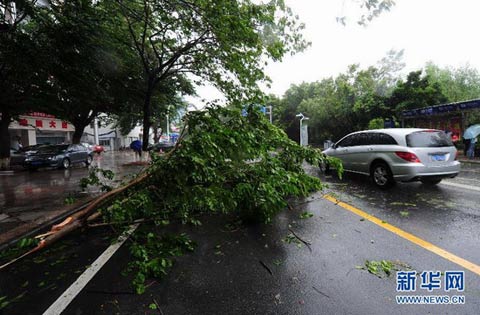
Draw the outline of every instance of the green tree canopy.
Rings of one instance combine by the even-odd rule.
[[[440,84],[432,81],[428,75],[422,76],[422,70],[414,71],[409,73],[405,81],[400,81],[390,97],[387,99],[387,104],[390,109],[392,116],[400,117],[403,110],[418,108],[445,103],[448,100],[444,93]]]
[[[153,92],[158,84],[163,81],[181,74],[190,73],[196,78],[198,84],[204,80],[213,84],[231,100],[252,99],[259,98],[262,94],[257,84],[268,79],[263,70],[267,60],[281,60],[286,53],[302,50],[308,45],[299,33],[303,26],[281,0],[270,1],[266,3],[250,1],[238,1],[222,0],[216,1],[196,0],[192,1],[174,0],[144,0],[136,2],[118,0],[112,3],[112,8],[118,10],[123,15],[125,23],[114,23],[119,33],[128,32],[130,40],[129,46],[137,53],[138,59],[144,70],[144,93],[143,120],[144,130],[149,130],[151,123],[151,105]],[[144,147],[148,141],[148,132],[144,132]]]
[[[42,30],[42,48],[51,56],[47,65],[50,80],[45,84],[44,101],[48,104],[49,112],[72,123],[75,129],[72,141],[78,144],[85,128],[101,112],[114,112],[122,103],[131,101],[135,95],[128,95],[122,91],[129,90],[128,86],[138,68],[129,58],[128,50],[121,49],[117,42],[111,38],[112,31],[109,27],[109,21],[114,20],[116,17],[107,12],[101,2],[94,2],[87,0],[78,1],[49,1],[49,6],[42,7],[36,22]]]
[[[439,84],[444,94],[449,102],[465,101],[466,100],[476,99],[480,97],[480,74],[478,70],[468,65],[462,67],[456,68],[449,67],[445,68],[441,68],[431,63],[427,63],[425,70],[426,75],[428,76],[431,82]]]
[[[171,121],[178,118],[179,111],[185,111],[188,106],[187,102],[182,97],[186,95],[194,95],[195,91],[190,81],[183,76],[176,78],[172,78],[160,83],[156,90],[152,100],[152,113],[151,118],[154,137],[154,143],[158,142],[160,135],[157,130],[161,128],[163,132],[167,123],[166,116],[168,115]],[[119,127],[122,134],[127,134],[136,126],[141,123],[143,118],[142,109],[142,102],[138,102],[133,104],[129,102],[123,102],[115,111],[114,117],[117,119],[116,125]],[[137,90],[134,92],[141,95],[141,91]]]

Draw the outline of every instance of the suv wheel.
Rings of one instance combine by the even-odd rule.
[[[390,187],[394,185],[395,181],[394,181],[392,173],[389,167],[386,163],[382,162],[378,162],[373,165],[371,172],[371,176],[375,185],[383,189],[385,189]]]

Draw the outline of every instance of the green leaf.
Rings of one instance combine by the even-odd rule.
[[[149,306],[149,309],[154,310],[158,309],[157,308],[156,304],[155,303],[151,303]]]
[[[303,212],[300,216],[301,219],[305,219],[310,218],[314,216],[312,213],[307,212]]]

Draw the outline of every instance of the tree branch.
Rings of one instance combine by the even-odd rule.
[[[123,6],[122,0],[117,0],[117,2],[120,6],[122,13],[122,14],[125,18],[128,26],[129,32],[133,41],[138,54],[142,61],[143,66],[145,71],[149,73],[149,69],[148,62],[144,53],[144,51],[145,47],[140,45],[136,37],[135,33],[133,29],[132,23],[127,12],[126,13],[126,8],[124,4]]]

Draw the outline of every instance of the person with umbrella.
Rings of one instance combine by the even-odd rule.
[[[142,152],[142,141],[138,140],[135,140],[131,142],[130,147],[135,153],[139,155],[140,159],[141,158]]]
[[[466,154],[469,159],[473,159],[475,154],[475,146],[477,141],[477,137],[480,133],[480,124],[476,124],[474,125],[470,125],[465,131],[463,135],[463,138],[467,141],[469,140],[468,148]]]

